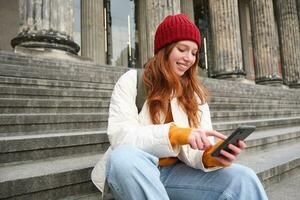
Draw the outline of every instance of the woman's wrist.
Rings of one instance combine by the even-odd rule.
[[[169,131],[169,138],[172,146],[179,145],[184,145],[188,144],[188,138],[192,130],[192,128],[181,128],[177,126],[173,123],[174,124],[171,124]]]

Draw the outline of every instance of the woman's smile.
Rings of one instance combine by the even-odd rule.
[[[198,47],[196,43],[192,41],[186,40],[185,40],[177,43],[175,47],[172,50],[169,56],[169,62],[171,66],[171,67],[177,75],[181,76],[194,64],[196,60],[196,56],[198,52]]]

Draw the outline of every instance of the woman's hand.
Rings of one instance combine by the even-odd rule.
[[[238,145],[229,144],[228,147],[231,151],[232,152],[228,152],[224,150],[221,150],[220,152],[220,156],[214,158],[217,160],[225,166],[229,166],[230,165],[235,161],[237,157],[241,152],[242,150],[246,148],[246,145],[244,141],[240,140],[238,143]]]
[[[207,131],[200,129],[193,129],[188,138],[188,143],[190,144],[191,148],[201,150],[207,150],[210,146],[211,148],[211,144],[208,139],[208,136],[214,136],[222,140],[226,140],[226,136],[219,132],[212,130],[214,131]],[[224,166],[228,166],[232,164],[236,159],[239,154],[240,154],[242,150],[246,148],[246,146],[245,142],[240,140],[237,145],[229,144],[228,147],[231,151],[232,152],[228,152],[224,150],[220,150],[220,156],[213,158],[215,159]]]
[[[226,136],[221,133],[218,132],[213,130],[212,131],[208,131],[200,129],[193,129],[188,138],[188,143],[190,144],[191,148],[201,150],[205,150],[211,146],[211,144],[208,139],[208,136],[214,136],[218,138],[223,140],[226,139]]]

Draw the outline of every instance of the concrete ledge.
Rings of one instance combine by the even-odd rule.
[[[266,187],[268,179],[273,178],[295,168],[300,167],[300,138],[298,137],[297,139],[291,140],[287,143],[279,145],[269,147],[259,151],[246,151],[242,153],[239,157],[237,162],[243,164],[252,168],[258,175],[261,180],[265,182]]]
[[[235,129],[240,125],[255,125],[257,128],[257,130],[263,130],[275,128],[291,126],[296,126],[300,124],[300,116],[295,117],[275,118],[266,119],[250,120],[237,121],[227,122],[213,122],[213,126],[215,130],[221,131],[227,133],[225,132],[231,131]]]
[[[293,127],[279,128],[260,131],[256,131],[253,133],[246,139],[247,143],[247,147],[246,151],[254,151],[259,152],[264,149],[273,147],[274,146],[279,146],[282,144],[290,142],[293,140],[299,140],[300,138],[300,126],[295,126]]]
[[[86,182],[90,181],[90,177],[91,169],[99,159],[101,155],[98,154],[94,155],[84,155],[75,157],[50,159],[34,162],[27,164],[12,166],[0,167],[1,180],[0,178],[0,192],[3,198],[11,197],[40,191],[45,190],[57,188]]]
[[[32,150],[45,149],[58,148],[71,146],[71,147],[75,146],[91,144],[104,143],[108,143],[108,139],[105,129],[94,131],[66,132],[61,132],[45,134],[31,135],[14,136],[0,137],[0,153],[16,152]]]
[[[51,80],[56,80],[77,81],[88,81],[97,83],[108,83],[112,84],[116,82],[118,79],[123,73],[115,73],[103,71],[99,71],[94,73],[88,72],[90,73],[82,73],[71,71],[63,71],[63,69],[59,70],[61,71],[56,71],[52,69],[45,69],[43,70],[27,68],[20,66],[3,66],[3,64],[0,64],[0,71],[2,76],[16,77],[31,78],[41,78]]]
[[[277,99],[272,98],[266,99],[250,98],[246,98],[242,96],[231,97],[213,96],[212,95],[210,103],[209,101],[208,103],[210,104],[213,103],[245,103],[252,104],[250,103],[257,104],[275,104],[279,105],[281,104],[290,103],[295,105],[299,105],[300,103],[300,101],[296,99],[281,99],[275,98]]]
[[[112,90],[114,86],[114,83],[99,83],[85,82],[62,80],[43,79],[39,79],[42,77],[36,78],[16,77],[4,76],[0,76],[0,84],[4,86],[5,85],[10,86],[8,85],[31,87],[47,87],[54,88],[52,87],[63,88],[80,88],[85,89]]]
[[[84,61],[80,60],[81,61],[72,60],[74,61],[66,60],[59,60],[47,58],[41,58],[34,56],[27,55],[21,54],[17,54],[13,52],[0,50],[0,59],[1,63],[17,64],[17,65],[21,64],[27,66],[37,66],[45,68],[54,68],[58,69],[65,68],[66,70],[69,69],[80,72],[81,71],[102,70],[114,72],[119,72],[126,69],[125,67],[121,67],[115,66],[113,67],[109,65],[98,65],[92,62],[88,61]]]
[[[107,120],[108,116],[107,113],[40,113],[36,114],[0,114],[0,136],[8,136],[25,135],[40,134],[49,130],[61,130],[80,130],[84,131],[85,130],[103,128],[107,127]]]
[[[247,110],[239,111],[241,110],[234,111],[230,110],[222,111],[211,110],[211,114],[212,120],[215,123],[220,122],[224,122],[237,121],[244,120],[263,119],[275,118],[292,117],[296,117],[300,115],[300,111],[291,109],[289,110],[258,110],[252,109],[254,110]]]
[[[101,99],[106,98],[106,99],[110,98],[111,94],[112,91],[102,90],[93,90],[83,89],[85,90],[79,89],[73,89],[65,90],[67,89],[47,88],[26,87],[16,87],[10,86],[12,87],[4,86],[6,87],[1,87],[0,93],[1,97],[3,97],[8,94],[13,95],[17,97],[21,95],[27,95],[28,97],[37,96],[51,96],[59,98],[60,97],[77,97],[96,98]]]

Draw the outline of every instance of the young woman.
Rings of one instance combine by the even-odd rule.
[[[115,86],[111,99],[108,123],[108,134],[111,146],[104,156],[94,169],[92,173],[92,180],[104,195],[109,187],[115,199],[119,200],[163,200],[167,199],[182,200],[216,199],[257,200],[267,199],[265,192],[255,173],[249,168],[236,164],[232,164],[238,155],[246,146],[243,140],[237,146],[229,145],[231,153],[221,150],[221,156],[214,158],[210,154],[214,147],[214,138],[225,139],[224,135],[212,129],[211,118],[207,102],[208,92],[198,80],[197,75],[197,67],[199,59],[200,35],[198,28],[183,14],[166,17],[157,28],[154,41],[155,55],[146,65],[143,77],[146,93],[146,100],[140,114],[136,106],[137,84],[137,70],[130,70],[120,77]]]

